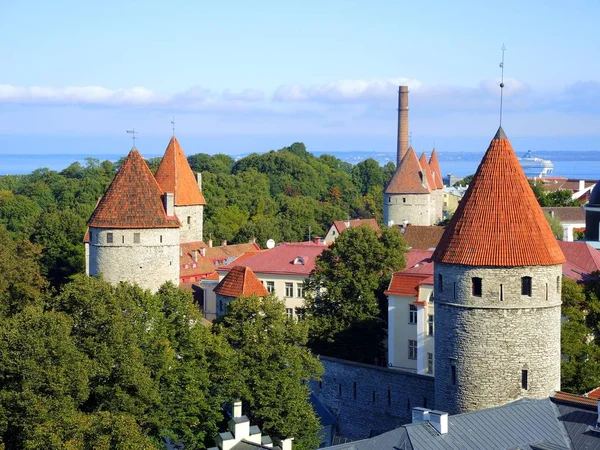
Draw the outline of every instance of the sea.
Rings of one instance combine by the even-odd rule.
[[[60,171],[75,162],[85,165],[87,158],[116,161],[124,155],[89,154],[85,156],[60,153],[46,153],[42,154],[0,154],[0,176],[9,174],[14,175],[30,173],[39,168],[46,168],[51,170]],[[594,180],[600,179],[600,155],[595,152],[552,152],[548,154],[533,155],[554,161],[552,176],[559,176],[571,178]],[[468,153],[439,152],[439,158],[442,175],[452,174],[461,177],[473,174],[476,170],[483,154]],[[355,164],[367,158],[374,158],[382,165],[390,161],[394,161],[394,153],[372,152],[328,152],[331,154],[347,162]],[[149,154],[144,156],[149,158],[162,156],[162,154]],[[237,159],[242,158],[244,154],[231,156]]]

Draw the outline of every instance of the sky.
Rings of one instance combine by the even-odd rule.
[[[529,1],[335,1],[154,1],[0,1],[0,154],[92,153],[123,154],[132,146],[125,129],[138,130],[137,146],[143,154],[159,154],[165,148],[172,133],[173,115],[176,133],[186,153],[245,153],[275,149],[301,140],[311,151],[395,151],[397,93],[398,85],[409,85],[410,132],[416,150],[436,148],[440,151],[484,151],[498,126],[501,47],[505,45],[503,126],[515,149],[599,151],[600,126],[600,77],[599,38],[596,29],[600,11],[599,2]]]

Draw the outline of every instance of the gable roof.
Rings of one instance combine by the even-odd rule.
[[[133,228],[137,229],[150,228],[172,228],[181,226],[179,220],[175,217],[168,217],[163,206],[162,196],[163,192],[137,149],[133,148],[130,152],[88,221],[87,225],[91,227],[104,228],[126,229]]]
[[[426,180],[425,176],[414,151],[410,146],[400,165],[396,170],[385,189],[385,194],[426,194],[430,193],[430,189],[426,184]]]
[[[432,171],[427,161],[427,157],[426,157],[425,153],[422,153],[419,159],[419,163],[423,171],[425,172],[426,176],[427,184],[430,189],[433,190],[437,188],[435,184]]]
[[[353,228],[361,226],[368,226],[374,230],[378,233],[382,232],[381,231],[376,219],[373,218],[369,219],[354,219],[349,221],[349,226],[347,226],[347,221],[334,221],[334,225],[340,234],[347,228]]]
[[[234,266],[229,272],[214,289],[215,294],[236,298],[242,295],[247,296],[253,295],[262,296],[268,295],[268,292],[254,273],[249,267],[239,266]]]
[[[432,151],[429,161],[429,165],[431,169],[434,173],[435,189],[443,189],[444,185],[443,184],[443,179],[441,173],[439,162],[436,150],[435,151],[435,147]]]
[[[409,248],[424,250],[435,248],[438,244],[444,232],[445,227],[439,226],[424,226],[408,224],[403,234],[403,236],[406,241]]]
[[[421,284],[426,284],[429,279],[434,280],[430,275],[399,272],[395,272],[392,276],[388,289],[383,293],[386,295],[395,295],[413,297],[417,297],[419,293],[419,288]]]
[[[162,160],[155,175],[156,180],[164,192],[170,192],[174,193],[176,206],[206,205],[206,202],[182,149],[177,139],[173,136],[170,141],[165,152]]]
[[[246,255],[251,255],[260,250],[260,247],[255,243],[231,244],[223,246],[209,247],[202,241],[192,242],[180,244],[180,277],[182,281],[187,280],[194,281],[193,278],[207,278],[209,274],[215,273],[220,266],[225,265],[239,259]]]
[[[584,281],[588,279],[590,274],[600,270],[600,252],[591,246],[587,242],[579,241],[575,242],[557,241],[566,259],[565,263],[563,263],[563,275],[568,277],[576,281]]]
[[[559,221],[563,223],[568,222],[585,223],[585,209],[581,206],[575,206],[573,207],[542,207],[543,212],[549,214],[554,217],[558,218]]]
[[[469,187],[444,233],[433,255],[433,261],[446,263],[483,266],[532,266],[562,264],[565,259],[526,178],[512,147],[503,130],[499,128],[480,164]]]

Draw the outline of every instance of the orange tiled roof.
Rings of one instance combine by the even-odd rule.
[[[596,407],[598,402],[596,399],[591,398],[580,395],[568,393],[561,391],[557,391],[551,398],[552,400],[578,404],[587,406]]]
[[[229,271],[229,272],[214,289],[215,294],[236,298],[242,295],[247,296],[253,295],[262,296],[268,295],[268,292],[254,273],[249,267],[236,266]]]
[[[349,221],[349,227],[346,226],[346,221],[334,221],[334,225],[340,234],[347,228],[353,228],[361,226],[367,226],[373,229],[380,235],[381,231],[376,219],[372,218],[373,219],[354,219]]]
[[[384,293],[386,295],[395,295],[417,297],[419,292],[420,285],[424,283],[424,281],[431,277],[427,275],[415,274],[409,274],[401,272],[395,272],[393,275],[388,288]]]
[[[424,174],[414,151],[412,147],[410,147],[385,189],[385,194],[425,194],[430,193],[429,187],[425,185],[427,180],[423,181]]]
[[[100,228],[164,228],[180,227],[180,221],[175,217],[167,217],[162,200],[162,191],[140,153],[134,148],[130,152],[104,195],[97,205],[88,222],[88,226]]]
[[[170,141],[157,171],[155,177],[164,192],[171,192],[175,194],[175,206],[205,205],[206,202],[187,160],[177,139],[173,136]]]
[[[180,245],[180,276],[181,280],[191,280],[204,279],[210,274],[214,273],[219,267],[235,260],[237,261],[243,255],[247,253],[251,255],[259,251],[260,247],[254,243],[237,244],[213,247],[207,247],[205,243],[201,241],[185,243]]]
[[[443,181],[440,168],[436,150],[433,148],[429,161],[429,165],[431,169],[434,173],[435,189],[443,189]]]
[[[465,194],[433,255],[434,262],[483,266],[529,266],[562,264],[565,258],[530,187],[512,147],[503,130],[499,128],[480,164],[468,189]]]
[[[440,241],[445,228],[441,226],[424,226],[408,224],[403,235],[408,246],[413,249],[425,250],[436,247]]]
[[[419,162],[422,169],[425,172],[426,176],[427,183],[428,187],[432,190],[437,188],[436,187],[434,180],[432,171],[427,161],[427,157],[426,157],[425,153],[422,153],[419,159]]]

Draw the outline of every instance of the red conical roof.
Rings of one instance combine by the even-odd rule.
[[[179,227],[180,224],[176,217],[167,217],[162,200],[162,191],[140,153],[134,148],[129,153],[120,169],[89,219],[87,226],[101,228],[164,228]]]
[[[426,153],[422,153],[419,159],[419,162],[422,169],[425,173],[428,187],[432,190],[436,188],[434,180],[432,171],[429,165],[428,166],[427,158],[425,154]]]
[[[237,298],[243,295],[245,296],[256,295],[260,297],[268,295],[268,292],[255,274],[249,267],[235,266],[230,271],[213,290],[215,293],[224,296]]]
[[[433,171],[434,175],[435,189],[443,189],[443,181],[440,168],[436,150],[435,151],[435,147],[432,151],[429,161],[429,168]]]
[[[205,205],[206,202],[195,178],[193,173],[177,139],[173,136],[168,145],[160,165],[155,175],[157,181],[164,192],[171,192],[175,194],[175,206]]]
[[[402,160],[401,164],[396,170],[385,190],[385,194],[426,194],[431,192],[427,185],[426,176],[420,165],[415,153],[411,146]]]
[[[433,261],[438,262],[479,266],[532,266],[561,264],[566,260],[533,193],[509,141],[500,127],[480,164],[466,192],[433,255]]]

